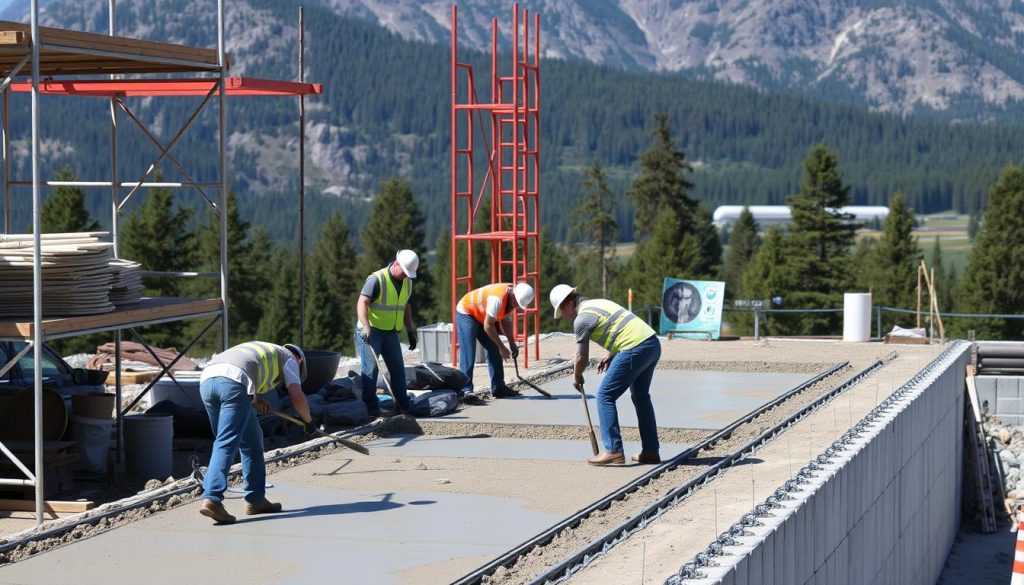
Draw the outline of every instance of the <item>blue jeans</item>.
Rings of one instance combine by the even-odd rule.
[[[617,414],[616,401],[628,388],[636,411],[643,452],[658,452],[659,446],[655,414],[650,395],[650,387],[655,367],[661,356],[661,347],[657,336],[652,336],[632,349],[620,351],[613,358],[597,394],[597,404],[603,444],[607,452],[615,453],[622,452],[623,447]]]
[[[383,360],[388,370],[391,389],[403,412],[409,412],[409,401],[407,393],[404,359],[397,331],[384,331],[371,327],[369,345]],[[355,335],[355,344],[360,356],[361,364],[362,398],[368,409],[379,409],[379,403],[376,392],[376,383],[379,372],[378,363],[370,349],[363,341],[357,328]]]
[[[503,361],[498,347],[486,333],[482,324],[470,315],[458,313],[457,318],[457,334],[459,346],[459,368],[468,378],[467,386],[462,389],[466,393],[472,393],[474,388],[473,373],[476,356],[476,341],[480,342],[487,354],[487,363],[490,376],[492,391],[499,389],[505,385],[503,369]]]
[[[252,400],[243,384],[224,377],[214,377],[201,382],[200,393],[215,436],[209,464],[204,480],[204,498],[220,502],[227,487],[227,475],[236,453],[240,450],[246,502],[258,502],[265,499],[265,465],[263,445],[263,435],[252,404]]]

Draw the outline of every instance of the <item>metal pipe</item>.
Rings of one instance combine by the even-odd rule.
[[[451,189],[450,248],[449,252],[451,295],[449,300],[451,308],[451,317],[453,325],[451,333],[451,344],[452,364],[457,366],[457,348],[458,340],[457,336],[455,299],[457,294],[458,279],[457,266],[457,243],[456,236],[457,232],[458,180],[457,157],[458,144],[457,133],[457,32],[457,7],[454,3],[451,8],[451,69],[450,73],[451,105],[451,117],[450,121],[451,141],[450,155],[451,173]],[[468,242],[468,247],[470,251],[469,262],[470,270],[472,270],[472,242]],[[473,201],[471,197],[469,203],[470,225],[471,230]]]
[[[34,347],[34,343],[30,341],[13,357],[0,369],[0,378],[4,375],[25,355]]]
[[[119,329],[115,331],[115,338],[114,342],[115,346],[114,364],[115,382],[116,444],[116,460],[119,471],[124,459],[124,444],[123,425],[122,402],[123,398],[122,381],[122,366],[121,353],[122,331]]]
[[[29,479],[29,486],[36,476],[0,441],[0,451]],[[9,479],[5,480],[0,480],[1,481],[25,481],[23,480],[18,480]]]
[[[0,485],[7,485],[29,487],[34,485],[34,480],[3,479],[0,479]],[[40,524],[42,522],[37,520],[37,524]]]
[[[199,182],[128,182],[126,181],[118,183],[111,181],[42,181],[40,184],[51,187],[126,187],[155,188],[183,188],[187,187],[196,188],[203,187],[201,188],[221,189],[221,183]],[[11,181],[10,185],[14,187],[25,187],[33,185],[31,181]]]
[[[305,266],[305,192],[304,188],[305,168],[304,148],[305,144],[305,95],[300,93],[299,98],[299,289],[300,305],[299,328],[299,345],[304,347],[305,321],[305,303],[306,289]],[[304,30],[304,6],[299,5],[299,54],[298,58],[299,78],[300,83],[304,82],[304,49],[305,45]]]
[[[9,89],[5,89],[2,93],[2,110],[0,113],[2,128],[2,152],[3,174],[3,203],[4,215],[3,220],[4,224],[3,229],[5,234],[11,233],[11,211],[10,182],[10,144],[9,105],[10,93]]]
[[[111,125],[111,179],[109,183],[111,190],[111,235],[113,246],[113,253],[115,258],[119,258],[119,243],[118,239],[119,228],[120,192],[118,184],[118,139],[117,116],[117,98],[111,97],[109,102]],[[116,0],[108,0],[108,34],[113,37],[115,33]],[[120,369],[115,377],[119,383]],[[110,80],[116,79],[116,75],[110,74]],[[118,443],[118,456],[120,456],[120,443]]]
[[[33,250],[33,289],[34,415],[34,443],[36,523],[40,525],[43,521],[44,491],[42,393],[43,389],[42,374],[43,342],[42,317],[41,212],[39,139],[39,102],[40,60],[39,0],[31,0],[31,32],[32,44],[31,48],[32,60],[31,123],[32,199]]]
[[[224,0],[218,0],[218,75],[219,83],[215,87],[219,88],[219,162],[222,185],[220,196],[221,205],[220,222],[220,256],[222,317],[222,351],[227,349],[229,344],[229,321],[228,317],[229,297],[227,234],[227,216],[228,176],[226,154],[226,93],[225,70],[227,66],[225,50],[224,25]]]

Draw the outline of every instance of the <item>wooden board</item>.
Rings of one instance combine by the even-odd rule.
[[[81,500],[79,501],[52,501],[46,500],[44,503],[44,511],[51,514],[66,513],[78,513],[93,509],[96,504],[92,501]],[[35,512],[35,500],[0,499],[0,511],[14,511]]]
[[[158,297],[156,298],[143,298],[137,303],[116,308],[114,311],[98,315],[75,317],[51,318],[43,320],[43,332],[48,335],[61,334],[94,329],[113,329],[139,325],[151,321],[165,319],[182,318],[221,311],[221,299],[194,299]],[[0,320],[0,338],[17,339],[27,339],[33,336],[32,320]]]
[[[204,48],[48,27],[40,27],[40,73],[45,76],[77,74],[97,74],[117,72],[128,73],[190,71],[213,71],[218,67],[217,50]],[[30,53],[31,30],[28,24],[18,22],[0,21],[0,67],[8,71],[25,55]],[[178,63],[157,63],[152,59],[169,59]]]

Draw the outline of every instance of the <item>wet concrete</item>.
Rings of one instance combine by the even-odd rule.
[[[475,457],[491,459],[512,459],[577,461],[591,455],[589,440],[573,441],[530,439],[512,439],[488,437],[444,437],[420,435],[398,435],[366,443],[374,454],[380,456],[454,457]],[[681,444],[661,444],[660,455],[665,459],[675,456],[691,445]],[[625,442],[626,453],[640,452],[640,442]]]
[[[748,412],[784,393],[813,376],[807,373],[753,373],[679,370],[656,370],[652,384],[651,391],[659,427],[676,428],[719,429]],[[585,424],[584,412],[580,402],[580,394],[573,389],[571,376],[545,384],[543,388],[552,394],[554,399],[548,400],[526,388],[521,398],[494,400],[484,406],[469,408],[443,418],[447,422],[472,422],[571,425]],[[635,411],[626,392],[616,403],[621,426],[637,426]],[[597,410],[594,398],[603,376],[589,371],[585,376],[591,416],[597,426]]]
[[[271,493],[271,497],[303,506],[280,514],[240,518],[236,525],[217,526],[198,515],[198,504],[178,508],[119,529],[0,569],[0,582],[42,585],[76,583],[193,585],[235,583],[271,584],[313,582],[396,584],[392,572],[463,556],[496,555],[555,522],[558,516],[528,509],[525,501],[511,498],[436,492],[385,492],[367,492],[314,489],[283,481]],[[231,497],[225,505],[237,512],[243,507],[240,499]]]

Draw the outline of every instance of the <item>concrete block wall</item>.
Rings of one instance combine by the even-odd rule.
[[[984,412],[997,417],[1004,423],[1019,426],[1024,426],[1024,379],[1019,376],[993,375],[982,375],[975,378],[979,401]]]
[[[970,356],[968,343],[955,345],[908,393],[865,426],[864,432],[837,453],[785,501],[733,545],[725,546],[723,555],[713,557],[714,566],[702,568],[703,577],[683,583],[833,585],[930,585],[937,580],[959,528],[965,371]]]

